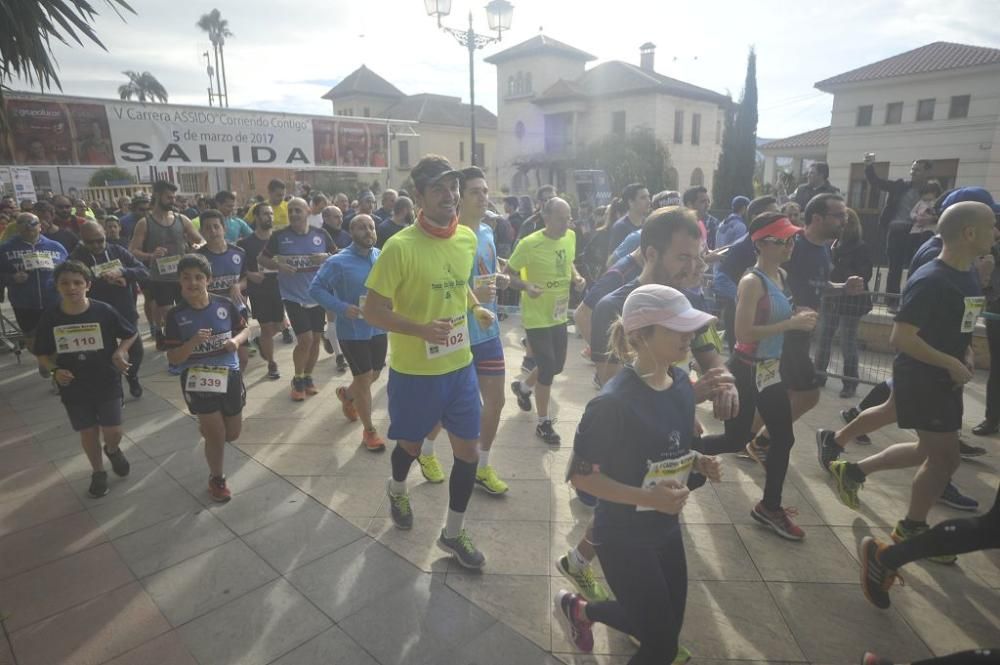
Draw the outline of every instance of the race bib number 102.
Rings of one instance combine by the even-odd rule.
[[[434,344],[425,341],[426,353],[428,359],[435,359],[470,347],[469,333],[466,317],[462,315],[451,320],[452,326],[448,336],[448,340],[443,344]]]

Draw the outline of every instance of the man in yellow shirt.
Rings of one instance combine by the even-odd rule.
[[[479,242],[474,231],[458,223],[459,175],[444,157],[428,154],[411,171],[421,212],[416,223],[394,235],[386,244],[365,282],[368,290],[363,310],[365,320],[371,325],[388,331],[391,351],[388,389],[390,424],[387,437],[398,442],[391,455],[392,475],[387,484],[392,520],[398,529],[412,529],[413,515],[405,482],[411,466],[421,451],[422,442],[439,422],[448,433],[454,454],[447,519],[437,543],[466,568],[481,569],[486,561],[463,527],[464,515],[474,487],[478,458],[481,406],[469,335],[470,315],[482,329],[493,324],[494,314],[478,302],[468,284]]]
[[[273,219],[273,229],[276,231],[289,225],[289,220],[287,206],[287,201],[285,200],[286,186],[284,182],[278,179],[272,179],[268,185],[268,202],[272,207],[274,212]]]
[[[534,355],[536,366],[524,382],[515,381],[510,385],[522,410],[531,411],[531,388],[537,388],[537,404],[538,422],[535,435],[550,445],[560,445],[561,439],[554,429],[548,411],[552,383],[555,376],[561,373],[565,362],[568,342],[567,329],[570,289],[583,290],[586,281],[576,270],[573,262],[575,255],[575,233],[567,233],[571,215],[570,205],[561,198],[555,197],[546,202],[540,211],[545,227],[530,234],[520,241],[508,261],[507,270],[511,277],[511,286],[525,291],[528,297],[521,299],[522,320],[530,347]]]

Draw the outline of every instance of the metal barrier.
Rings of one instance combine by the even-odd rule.
[[[846,384],[864,384],[875,385],[891,378],[894,353],[890,340],[894,315],[889,311],[884,292],[868,292],[854,296],[847,296],[837,293],[827,294],[823,299],[818,323],[813,336],[812,354],[817,371],[824,376],[843,379]]]

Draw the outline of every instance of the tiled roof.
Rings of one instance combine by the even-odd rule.
[[[559,81],[541,94],[534,102],[541,104],[578,95],[584,95],[588,97],[600,97],[620,95],[632,93],[655,92],[680,97],[707,101],[722,105],[728,105],[732,103],[728,97],[713,91],[620,61],[608,61],[588,70],[573,82]]]
[[[1000,49],[988,48],[948,42],[935,42],[832,77],[816,83],[815,87],[821,90],[834,85],[891,78],[915,74],[941,71],[994,64],[1000,64]]]
[[[557,54],[584,61],[596,60],[595,56],[547,36],[540,34],[528,40],[485,58],[484,63],[497,64],[513,58],[521,57],[541,52]]]
[[[784,138],[775,140],[762,144],[757,148],[760,150],[788,149],[797,148],[825,147],[829,144],[830,127],[827,126]]]
[[[342,80],[321,98],[328,99],[342,99],[360,95],[393,98],[404,96],[400,90],[364,65],[361,66]]]
[[[404,96],[383,111],[379,115],[390,119],[417,121],[421,123],[465,127],[470,127],[470,106],[461,102],[460,98],[428,93]],[[497,116],[481,106],[476,105],[476,119],[477,127],[485,129],[497,129]]]

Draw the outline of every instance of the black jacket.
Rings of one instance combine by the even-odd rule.
[[[807,204],[814,196],[824,193],[830,193],[839,194],[841,190],[831,184],[827,179],[824,183],[814,188],[806,183],[798,186],[792,195],[792,199],[797,203],[803,212]]]
[[[845,282],[849,277],[856,275],[864,279],[866,293],[852,296],[842,295],[834,297],[833,303],[838,314],[850,316],[862,316],[872,310],[872,299],[869,293],[869,285],[873,272],[873,265],[868,248],[863,241],[858,240],[851,243],[844,244],[839,241],[832,247],[833,266],[830,276],[831,281],[837,283]]]
[[[882,179],[876,175],[873,163],[867,163],[864,172],[867,181],[874,188],[888,193],[888,199],[879,216],[879,227],[882,232],[886,232],[891,221],[892,221],[900,200],[905,192],[912,186],[912,181],[898,179],[894,181]]]

